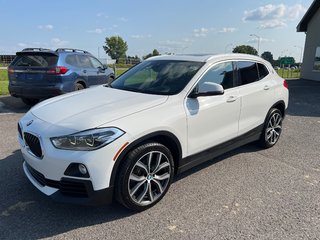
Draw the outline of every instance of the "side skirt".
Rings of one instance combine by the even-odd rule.
[[[252,142],[259,140],[260,137],[263,130],[264,125],[263,124],[246,133],[236,138],[223,143],[209,149],[203,151],[199,153],[189,156],[185,158],[181,159],[177,173],[177,174],[181,173],[202,163],[212,159],[227,152],[232,150],[249,143]]]

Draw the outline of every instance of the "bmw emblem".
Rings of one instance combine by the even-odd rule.
[[[26,126],[30,126],[33,122],[33,120],[29,121],[26,125]]]

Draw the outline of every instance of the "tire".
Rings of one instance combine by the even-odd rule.
[[[37,102],[38,104],[40,100],[39,99],[25,98],[21,98],[23,103],[24,103],[29,106],[33,106],[37,104]]]
[[[272,108],[269,112],[265,122],[264,125],[263,131],[262,133],[259,141],[259,145],[264,148],[269,148],[274,146],[278,141],[281,135],[282,131],[282,126],[283,116],[280,110],[276,108]]]
[[[76,91],[80,90],[85,89],[84,85],[80,83],[76,83],[75,86],[75,91]]]
[[[174,173],[174,164],[172,155],[168,148],[161,144],[154,142],[146,143],[134,149],[130,152],[120,168],[116,183],[116,197],[118,201],[127,208],[136,211],[143,211],[153,206],[162,199],[170,187]]]

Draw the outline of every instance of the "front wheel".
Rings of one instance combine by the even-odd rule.
[[[171,153],[168,148],[161,144],[154,142],[150,143],[147,143],[140,146],[130,152],[121,167],[118,177],[116,190],[116,194],[118,201],[128,208],[135,211],[142,211],[151,207],[161,200],[168,190],[173,178],[174,170],[173,158]]]
[[[277,142],[279,139],[282,132],[282,127],[283,115],[278,109],[274,108],[272,109],[271,109],[266,120],[262,134],[259,142],[262,147],[267,148],[273,147]]]

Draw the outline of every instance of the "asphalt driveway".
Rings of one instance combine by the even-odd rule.
[[[253,144],[247,145],[193,169],[177,177],[164,199],[154,207],[142,213],[133,213],[116,204],[100,207],[85,207],[55,203],[38,192],[29,182],[23,174],[21,153],[18,149],[16,125],[18,120],[27,109],[19,100],[8,97],[0,97],[0,239],[36,239],[40,238],[65,239],[235,239],[320,239],[320,91],[320,82],[292,80],[289,82],[290,96],[290,104],[284,124],[284,131],[279,143],[272,149],[262,150]]]

